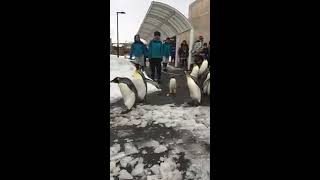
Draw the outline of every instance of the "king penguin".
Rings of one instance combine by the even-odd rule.
[[[136,87],[138,92],[138,96],[141,102],[144,101],[146,101],[147,91],[147,85],[148,83],[153,85],[158,89],[160,89],[159,84],[151,79],[146,77],[146,76],[145,72],[140,69],[140,65],[134,62],[136,69],[133,74],[133,83],[134,83]]]
[[[115,83],[119,84],[118,85],[123,98],[125,106],[127,107],[127,110],[124,112],[123,113],[130,111],[132,108],[132,107],[136,105],[138,98],[138,93],[136,88],[132,81],[128,78],[122,77],[116,77],[110,82]]]
[[[203,84],[203,93],[209,95],[210,95],[210,73],[208,73],[206,79]]]
[[[147,89],[147,84],[146,79],[144,75],[141,71],[139,67],[140,66],[136,66],[136,70],[134,72],[132,76],[133,76],[133,77],[132,81],[136,87],[138,94],[138,98],[140,102],[145,101],[146,101]]]
[[[199,71],[199,75],[202,75],[208,68],[208,61],[206,60],[204,60],[200,66]]]
[[[176,80],[174,76],[173,75],[170,79],[169,84],[169,94],[176,94],[176,88],[177,84],[176,86]]]
[[[199,67],[200,66],[196,65],[195,66],[194,65],[190,74],[192,76],[196,78],[198,78],[199,74]]]
[[[195,105],[199,105],[201,102],[201,90],[199,86],[197,78],[193,76],[190,74],[189,74],[185,71],[187,81],[187,85],[189,90],[189,93],[192,100],[192,104]]]

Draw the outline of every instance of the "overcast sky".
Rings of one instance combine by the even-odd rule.
[[[117,41],[117,35],[116,12],[124,11],[127,14],[119,14],[119,42],[126,42],[133,41],[134,36],[138,31],[141,24],[151,4],[152,0],[110,0],[110,35],[112,39],[112,43]],[[158,2],[162,2],[171,6],[178,10],[188,18],[189,5],[196,0],[157,0]]]

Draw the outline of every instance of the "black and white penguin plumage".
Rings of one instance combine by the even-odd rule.
[[[145,78],[147,85],[148,83],[154,85],[156,88],[161,90],[159,84],[155,81],[148,77],[145,71],[141,71]]]
[[[119,84],[118,85],[123,98],[125,106],[127,107],[127,111],[129,111],[136,105],[138,98],[138,93],[136,88],[132,81],[128,78],[124,77],[116,77],[110,82],[115,83]]]
[[[136,69],[134,73],[133,74],[133,81],[136,86],[138,90],[139,97],[141,101],[146,101],[147,91],[147,85],[148,83],[153,85],[158,89],[160,89],[160,87],[158,83],[149,78],[148,77],[145,72],[140,69],[140,65],[134,62],[131,63],[135,64]],[[142,86],[142,81],[145,87],[144,89]],[[144,92],[145,90],[145,94]]]
[[[210,95],[210,71],[207,75],[206,79],[203,84],[203,93],[209,95]]]
[[[143,73],[138,69],[133,73],[133,77],[132,81],[136,87],[138,93],[138,97],[140,102],[145,101],[146,101],[147,91],[147,84],[146,79]]]
[[[169,84],[169,94],[176,94],[176,90],[177,86],[175,77],[172,76],[170,79]]]
[[[208,61],[206,60],[204,60],[200,66],[199,71],[199,75],[202,75],[208,68]]]
[[[185,71],[187,81],[187,85],[189,90],[190,96],[192,100],[193,105],[200,105],[201,101],[201,91],[197,78],[193,76],[190,74],[189,74]]]
[[[198,65],[194,65],[190,74],[192,76],[196,78],[198,78],[199,74],[199,66]]]

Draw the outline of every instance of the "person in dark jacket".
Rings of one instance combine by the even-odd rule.
[[[172,43],[171,56],[171,62],[175,63],[175,61],[176,49],[175,44]]]
[[[181,44],[180,49],[179,47],[178,53],[181,65],[185,68],[186,71],[187,69],[187,61],[189,54],[189,47],[185,39]]]
[[[163,63],[164,71],[167,72],[167,65],[169,61],[169,58],[171,54],[172,46],[170,42],[170,38],[168,37],[163,45],[163,54],[162,52],[163,58]]]
[[[155,80],[155,74],[156,70],[157,72],[158,83],[160,83],[161,77],[161,65],[163,53],[161,52],[163,51],[162,49],[163,47],[161,39],[160,41],[160,36],[161,36],[160,32],[156,31],[155,33],[154,31],[154,39],[150,41],[149,46],[148,56],[150,65],[151,73],[151,79],[154,80]]]
[[[204,42],[203,47],[201,54],[202,55],[204,59],[208,59],[208,56],[209,50],[206,42],[205,44]]]
[[[190,68],[192,71],[193,65],[195,62],[195,56],[197,55],[201,55],[201,54],[203,47],[203,43],[204,39],[203,36],[199,36],[199,40],[196,41],[193,45],[191,52],[192,55]]]
[[[135,59],[136,63],[140,65],[142,70],[143,70],[145,65],[144,61],[144,57],[146,53],[145,49],[145,45],[143,43],[140,39],[139,35],[135,35],[134,39],[135,41],[131,46],[130,59],[132,59],[132,55],[136,56],[135,57]]]

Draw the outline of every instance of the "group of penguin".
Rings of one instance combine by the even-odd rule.
[[[134,63],[136,67],[136,69],[133,74],[131,79],[124,77],[117,77],[112,80],[111,83],[117,83],[123,98],[124,104],[127,109],[121,113],[126,113],[130,111],[132,107],[136,107],[136,104],[146,102],[147,100],[147,84],[149,83],[153,85],[158,89],[160,89],[159,84],[148,77],[145,72],[140,70],[140,66]],[[210,72],[208,66],[208,61],[204,60],[200,66],[196,65],[193,68],[190,74],[186,71],[185,72],[188,87],[190,96],[192,100],[191,105],[200,105],[201,101],[201,95],[203,94],[210,95]],[[176,79],[173,77],[171,77],[169,83],[169,88],[170,94],[176,94]]]
[[[201,101],[201,98],[202,94],[210,96],[210,71],[208,65],[208,61],[206,60],[204,60],[199,67],[199,65],[194,65],[190,74],[186,71],[185,72],[187,81],[187,85],[189,90],[190,96],[192,100],[190,103],[193,105],[200,105]]]
[[[160,89],[159,84],[151,79],[147,78],[145,72],[141,71],[138,64],[133,63],[135,64],[136,68],[132,76],[132,80],[126,77],[117,77],[112,80],[111,83],[117,83],[118,85],[124,101],[124,105],[125,105],[127,109],[123,112],[121,113],[126,113],[132,109],[132,107],[136,107],[136,104],[143,102],[146,102],[147,89],[147,85],[148,83],[152,84],[158,89]]]

